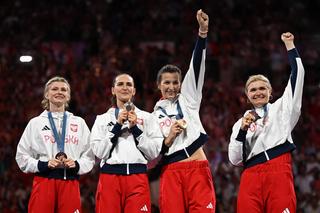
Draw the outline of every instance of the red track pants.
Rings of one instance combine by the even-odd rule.
[[[290,153],[286,153],[262,164],[257,165],[244,170],[241,177],[240,185],[237,203],[237,212],[240,213],[296,213],[296,197],[295,195]]]
[[[114,174],[105,174],[101,173],[100,176],[97,188],[96,199],[96,213],[144,213],[151,212],[150,190],[147,175],[145,174],[118,175]]]
[[[29,202],[28,209],[28,213],[80,213],[81,209],[80,192],[78,180],[70,180],[50,179],[42,177],[35,176],[33,182],[33,186]]]
[[[215,212],[216,201],[212,177],[207,159],[203,161],[177,162],[164,166],[160,179],[160,207],[161,213],[211,213]]]

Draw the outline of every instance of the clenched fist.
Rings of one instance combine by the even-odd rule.
[[[292,33],[288,32],[284,33],[282,33],[281,38],[281,39],[284,43],[286,47],[287,50],[291,50],[291,49],[295,48],[294,41],[294,35]]]
[[[199,26],[199,36],[203,37],[204,39],[207,35],[209,22],[209,17],[205,12],[204,13],[201,9],[197,11],[197,15],[196,16]]]

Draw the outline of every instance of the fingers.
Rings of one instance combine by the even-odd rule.
[[[118,120],[117,120],[119,124],[120,122],[121,126],[128,118],[128,112],[126,111],[121,111],[118,116]]]
[[[172,126],[171,128],[174,134],[177,135],[181,134],[181,133],[184,129],[177,123],[179,122],[175,122]]]
[[[293,36],[293,34],[289,32],[285,32],[287,33],[282,33],[282,37],[283,36],[288,38]]]
[[[249,113],[243,117],[242,120],[241,129],[246,130],[250,127],[251,123],[253,123],[255,120],[254,114],[253,116],[251,113]]]
[[[281,39],[284,43],[286,47],[286,48],[288,51],[294,48],[295,48],[294,41],[294,35],[292,33],[288,32],[284,33],[281,34]]]
[[[133,111],[129,111],[128,114],[128,118],[135,119],[137,119],[137,116],[135,112]]]
[[[199,9],[197,12],[197,18],[201,19],[206,20],[208,19],[208,15],[204,12],[203,13],[202,9]]]
[[[75,168],[76,166],[75,161],[69,158],[70,159],[65,159],[64,162],[63,161],[65,167],[68,168]]]
[[[62,167],[71,168],[75,168],[76,166],[75,161],[69,158],[70,159],[65,159],[62,161],[61,161],[57,159],[52,159],[48,161],[48,167],[52,169],[59,168],[64,168]]]
[[[128,114],[128,121],[130,122],[130,126],[132,126],[136,125],[137,121],[137,116],[135,112],[134,111],[130,111]]]
[[[248,125],[250,125],[254,120],[250,118],[244,118],[244,123]]]
[[[199,36],[203,38],[207,37],[208,29],[209,20],[209,16],[200,9],[200,10],[197,11],[197,15],[196,15],[199,26]]]
[[[165,138],[165,142],[166,146],[170,147],[173,143],[176,137],[180,134],[181,134],[184,129],[180,127],[178,123],[176,122],[175,122],[171,125],[169,135]]]
[[[136,122],[137,118],[137,116],[134,110],[134,107],[132,110],[128,111],[124,110],[119,113],[118,118],[118,123],[123,124],[127,119],[130,122]]]
[[[199,23],[199,24],[204,23],[202,24],[208,23],[209,17],[209,16],[200,9],[200,10],[197,11],[197,15],[196,16]]]
[[[175,124],[174,122],[170,128],[170,130],[169,134],[165,139],[165,143],[169,148],[172,145],[176,137],[182,132],[182,128],[180,128],[178,124],[175,121]]]
[[[281,39],[284,41],[290,41],[294,40],[294,35],[293,34],[289,32],[286,32],[281,34]]]
[[[54,168],[58,168],[62,166],[63,164],[63,162],[57,159],[52,159],[48,161],[48,167],[53,169]]]
[[[244,117],[246,119],[251,120],[255,120],[255,115],[251,112],[247,113]]]
[[[204,20],[202,21],[207,21],[209,18],[209,16],[205,13],[201,11],[201,15],[200,13],[202,19]]]

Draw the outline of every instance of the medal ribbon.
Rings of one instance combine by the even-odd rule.
[[[50,112],[48,112],[48,117],[50,124],[51,127],[53,132],[56,143],[57,143],[58,149],[60,152],[64,152],[65,137],[66,131],[66,125],[67,117],[66,112],[64,112],[63,119],[62,129],[62,133],[61,138],[59,135],[57,131],[56,125],[55,124],[53,120],[52,113]]]
[[[183,114],[181,107],[179,103],[179,101],[177,101],[177,108],[178,114],[176,115],[168,115],[165,109],[161,107],[159,107],[162,112],[167,116],[170,118],[174,116],[175,116],[177,120],[182,119],[184,117]]]

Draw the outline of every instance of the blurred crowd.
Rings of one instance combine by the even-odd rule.
[[[248,107],[243,89],[245,81],[249,75],[260,73],[269,77],[272,83],[274,100],[280,97],[289,78],[290,71],[285,48],[280,39],[281,32],[291,31],[295,36],[295,43],[299,51],[306,71],[304,96],[301,117],[293,132],[293,139],[297,147],[293,154],[298,213],[320,212],[320,112],[320,31],[318,27],[320,2],[310,0],[300,1],[278,0],[251,1],[247,0],[239,1],[232,0],[218,1],[163,0],[159,1],[135,0],[120,1],[112,0],[29,1],[5,0],[0,2],[0,116],[1,120],[0,139],[0,212],[7,213],[26,212],[32,183],[32,175],[21,173],[15,161],[16,146],[28,121],[42,112],[41,105],[44,84],[51,76],[60,75],[65,77],[70,81],[72,92],[72,99],[69,111],[84,118],[91,129],[96,115],[105,112],[111,103],[111,82],[115,74],[125,71],[134,77],[137,89],[135,104],[148,111],[152,111],[154,103],[160,98],[155,81],[157,72],[162,65],[169,63],[177,64],[182,70],[187,71],[198,29],[195,17],[196,10],[202,8],[210,17],[207,55],[206,74],[201,111],[202,122],[210,138],[205,147],[213,175],[217,199],[217,212],[234,213],[241,169],[229,164],[227,151],[232,125]],[[94,198],[99,171],[98,161],[92,172],[80,178],[83,212],[94,212]],[[157,172],[154,168],[150,173],[153,204],[153,212],[158,212],[157,203]],[[19,56],[24,54],[32,55],[33,59],[31,63],[19,63]]]

